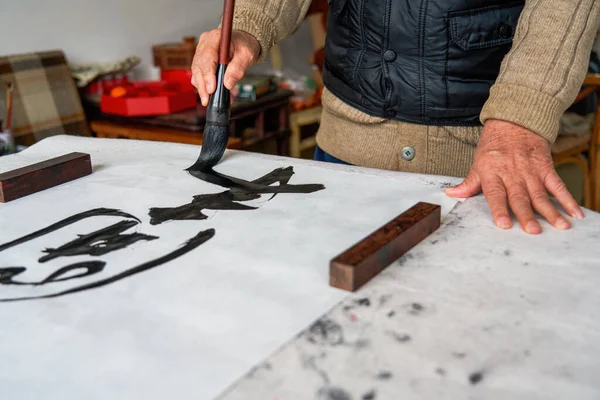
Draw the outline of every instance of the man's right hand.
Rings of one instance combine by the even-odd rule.
[[[201,34],[192,65],[192,83],[197,89],[204,107],[208,105],[209,97],[216,89],[216,70],[219,62],[220,28]],[[230,61],[227,67],[224,79],[224,84],[227,89],[231,90],[239,80],[243,77],[246,70],[255,63],[259,56],[261,49],[258,40],[253,36],[245,32],[233,30],[231,38],[230,51]]]

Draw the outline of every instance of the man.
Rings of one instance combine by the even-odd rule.
[[[600,0],[529,0],[524,2],[501,0],[329,0],[324,76],[323,115],[317,138],[317,153],[331,159],[362,166],[411,172],[466,177],[461,184],[446,191],[449,196],[467,198],[483,191],[497,226],[506,230],[512,226],[509,206],[525,232],[539,234],[541,227],[533,212],[538,213],[558,229],[570,229],[570,223],[551,202],[548,191],[572,218],[583,218],[583,213],[554,169],[550,148],[558,133],[558,123],[562,114],[574,100],[584,78],[600,16]],[[225,76],[225,86],[231,89],[253,63],[264,61],[270,48],[293,33],[301,23],[311,0],[237,0],[232,41],[232,59]],[[217,29],[201,35],[193,65],[193,81],[204,105],[215,88],[215,74],[220,33]]]

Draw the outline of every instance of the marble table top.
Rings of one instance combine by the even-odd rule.
[[[480,196],[459,204],[445,220],[441,228],[369,283],[319,319],[233,385],[221,396],[220,400],[279,399],[366,400],[393,399],[599,399],[600,392],[600,215],[590,211],[568,231],[558,231],[545,224],[542,235],[530,236],[515,228],[504,232],[493,226],[485,200]]]
[[[299,399],[337,400],[427,399],[600,399],[600,223],[600,214],[587,211],[585,219],[573,222],[573,229],[559,232],[542,221],[543,234],[535,236],[526,234],[517,226],[507,231],[500,230],[493,223],[483,195],[459,203],[444,219],[440,228],[361,289],[347,297],[235,382],[220,396],[219,400],[276,400]],[[452,180],[417,176],[437,187]],[[375,176],[398,174],[384,171],[368,171]],[[326,168],[352,170],[353,167],[331,165]],[[7,167],[25,160],[16,159],[4,162]]]

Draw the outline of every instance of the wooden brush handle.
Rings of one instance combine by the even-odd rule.
[[[235,0],[224,0],[224,5],[223,9],[222,22],[221,37],[219,55],[219,64],[228,64],[229,60],[230,47],[232,28],[233,19],[235,4]]]

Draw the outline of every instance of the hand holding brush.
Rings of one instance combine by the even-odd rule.
[[[230,89],[225,84],[225,78],[229,60],[232,31],[233,16],[235,4],[235,0],[224,0],[222,27],[220,31],[220,42],[218,58],[218,65],[215,78],[216,82],[215,91],[211,94],[206,111],[206,122],[203,134],[203,142],[200,155],[195,163],[186,170],[204,171],[209,170],[219,162],[227,146],[229,135],[230,109],[231,100]],[[206,86],[202,89],[197,85],[201,98],[205,98]],[[212,85],[212,79],[206,79],[205,85]],[[196,84],[198,79],[195,74],[194,79]]]

